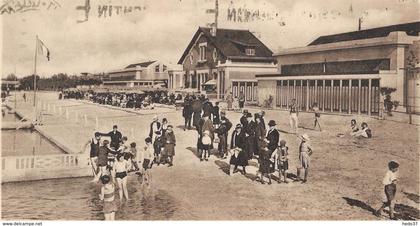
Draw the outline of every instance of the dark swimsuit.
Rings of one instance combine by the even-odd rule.
[[[115,177],[118,178],[122,179],[127,176],[127,172],[116,172],[116,173]]]

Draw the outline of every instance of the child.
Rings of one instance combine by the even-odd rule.
[[[357,123],[355,119],[352,119],[351,122],[351,130],[350,135],[352,136],[356,135],[359,130],[358,125],[357,127]]]
[[[208,161],[208,157],[206,157],[210,155],[210,153],[209,153],[211,142],[210,131],[206,130],[207,131],[204,131],[202,139],[202,150],[203,148],[202,155],[200,157],[200,161],[203,161],[203,154],[204,156],[204,160],[207,161]]]
[[[230,163],[230,171],[229,175],[232,176],[236,171],[238,166],[242,166],[243,170],[242,174],[246,175],[246,167],[248,164],[248,162],[247,157],[245,153],[242,149],[238,147],[234,147],[234,148],[230,150],[231,156],[229,163]]]
[[[120,200],[122,200],[124,195],[127,201],[129,198],[128,199],[127,179],[127,175],[128,165],[126,160],[124,159],[123,154],[118,154],[117,156],[117,160],[114,165],[113,169],[115,174],[116,181],[119,189],[119,194]]]
[[[175,154],[176,139],[174,134],[173,131],[173,126],[168,124],[166,132],[164,134],[164,144],[165,158],[165,162],[169,157],[169,163],[168,167],[174,166],[173,165],[173,158]]]
[[[163,145],[162,137],[161,132],[162,131],[156,131],[155,134],[155,139],[153,144],[154,152],[154,163],[155,163],[159,166],[161,162],[161,153]]]
[[[315,116],[314,123],[314,129],[315,131],[317,124],[319,127],[320,131],[322,131],[320,123],[320,115],[319,108],[317,103],[314,103],[312,107],[312,109],[314,112],[314,118]]]
[[[286,183],[288,183],[287,179],[288,161],[288,147],[286,146],[286,142],[285,140],[281,140],[280,142],[280,146],[272,153],[271,159],[277,163],[278,169],[279,170],[278,183],[282,182],[281,181],[281,176],[283,175],[285,184]]]
[[[115,212],[117,211],[117,207],[114,199],[115,187],[113,183],[110,183],[110,176],[106,175],[105,175],[101,177],[101,181],[103,185],[101,189],[101,193],[99,195],[100,200],[104,201],[103,207],[104,217],[105,215],[105,220],[115,220]]]
[[[269,180],[268,184],[270,185],[271,183],[271,163],[270,159],[271,155],[270,154],[270,150],[266,147],[265,147],[261,149],[259,156],[259,169],[256,174],[257,178],[257,182],[258,180],[258,176],[260,173],[260,177],[259,182],[260,180],[261,184],[265,184],[263,177],[265,175],[267,176]]]
[[[395,161],[390,161],[388,164],[388,170],[383,180],[384,189],[383,202],[382,206],[378,209],[375,213],[376,216],[380,216],[382,212],[383,209],[387,206],[389,206],[389,215],[390,219],[395,220],[394,211],[394,207],[395,203],[394,199],[396,194],[397,186],[396,188],[397,178],[397,173],[399,166],[399,164]]]
[[[131,161],[135,171],[139,171],[138,162],[138,158],[137,154],[136,143],[134,142],[133,141],[130,145],[130,149],[129,151],[131,155]]]
[[[372,133],[366,122],[363,122],[361,125],[361,129],[354,133],[353,136],[357,138],[370,138],[372,137]]]
[[[151,178],[151,176],[148,169],[151,169],[153,164],[152,160],[154,156],[154,149],[152,143],[152,139],[149,137],[148,136],[145,140],[145,144],[146,144],[141,154],[142,164],[142,178],[141,183],[149,183]]]

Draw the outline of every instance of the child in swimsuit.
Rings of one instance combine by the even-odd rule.
[[[119,194],[120,200],[123,200],[123,194],[128,201],[127,179],[127,176],[128,164],[123,155],[122,154],[118,154],[117,156],[117,160],[114,164],[113,169],[115,173],[115,176],[116,180],[119,190]]]
[[[103,185],[101,189],[101,193],[99,195],[100,200],[104,201],[103,207],[104,217],[105,215],[105,220],[115,220],[115,212],[117,211],[117,207],[115,201],[114,195],[115,191],[115,187],[113,183],[110,183],[111,179],[109,175],[105,175],[101,177],[101,181]]]

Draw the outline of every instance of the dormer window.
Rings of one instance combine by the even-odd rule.
[[[253,48],[246,48],[245,50],[245,54],[250,56],[254,56],[255,54],[255,49]]]
[[[167,69],[167,66],[165,65],[163,65],[163,71],[164,73]]]
[[[155,68],[155,72],[159,72],[160,70],[159,65],[156,65]]]
[[[200,43],[199,46],[199,61],[206,61],[206,51],[207,43]]]

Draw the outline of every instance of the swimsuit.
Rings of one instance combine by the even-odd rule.
[[[125,172],[116,172],[116,173],[115,177],[118,178],[122,179],[127,176],[127,172],[123,171]]]

